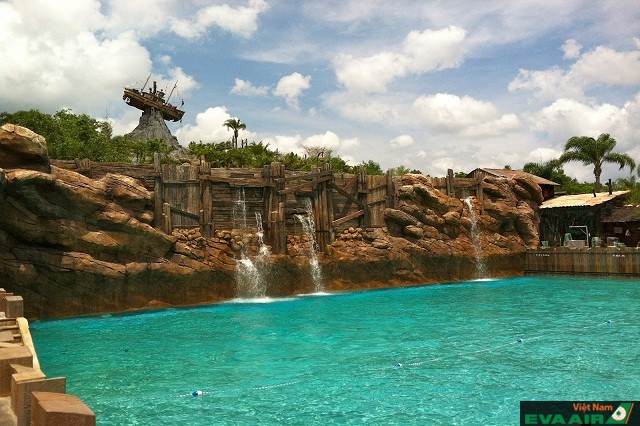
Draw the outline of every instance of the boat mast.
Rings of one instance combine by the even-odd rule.
[[[179,80],[177,80],[167,98],[166,102],[168,103],[170,98],[171,98],[171,96],[173,92],[177,86],[177,81]]]
[[[147,78],[144,85],[143,86],[141,90],[141,92],[145,92],[144,91],[149,80],[151,76],[151,73]]]

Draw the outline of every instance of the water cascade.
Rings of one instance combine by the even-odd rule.
[[[259,245],[259,255],[253,259],[247,254],[247,248],[243,245],[240,251],[240,258],[236,264],[237,293],[239,298],[261,299],[266,297],[266,291],[265,266],[268,261],[270,253],[268,247],[264,244],[263,235],[262,219],[260,213],[256,211],[256,218],[257,230],[256,235]],[[238,197],[232,213],[234,225],[239,222],[242,234],[247,232],[247,213],[244,187],[238,192]]]
[[[324,285],[323,283],[321,267],[318,261],[317,253],[318,249],[316,237],[315,222],[313,215],[313,210],[311,200],[311,198],[306,198],[306,215],[295,215],[296,219],[301,223],[305,234],[308,238],[310,242],[310,248],[309,259],[311,271],[311,275],[315,293],[320,293],[324,292]]]
[[[471,235],[474,252],[474,259],[476,267],[477,278],[485,278],[488,276],[487,267],[482,255],[482,249],[480,241],[480,232],[471,197],[466,197],[463,201],[468,210],[471,223]]]

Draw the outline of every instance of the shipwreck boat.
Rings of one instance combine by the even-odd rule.
[[[165,120],[170,120],[176,122],[181,120],[185,112],[177,107],[168,102],[176,86],[175,86],[165,101],[165,94],[163,90],[158,91],[155,80],[152,86],[145,92],[144,87],[140,90],[133,88],[124,88],[123,100],[129,105],[144,111],[148,108],[151,107],[161,112]],[[182,100],[182,105],[185,103]]]

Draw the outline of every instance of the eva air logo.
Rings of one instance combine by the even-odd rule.
[[[606,424],[627,424],[634,404],[629,402],[625,403],[621,403],[611,416],[607,421]]]

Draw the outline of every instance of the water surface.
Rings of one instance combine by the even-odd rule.
[[[358,424],[503,425],[518,424],[520,400],[602,400],[636,399],[640,398],[640,281],[526,277],[522,278],[296,298],[266,303],[228,303],[204,307],[166,310],[125,315],[33,322],[31,326],[42,368],[48,377],[67,376],[67,392],[79,396],[96,412],[100,425],[319,424]],[[202,390],[202,396],[191,397],[193,390]]]

